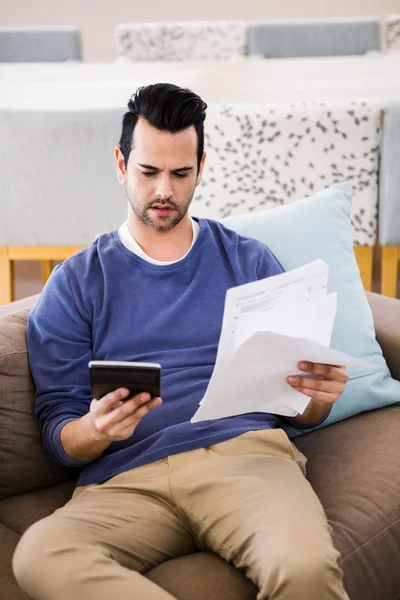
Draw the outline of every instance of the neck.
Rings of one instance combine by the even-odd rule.
[[[193,238],[193,233],[192,224],[187,214],[178,225],[169,231],[161,232],[153,230],[140,221],[132,211],[129,211],[127,222],[128,228],[132,236],[146,254],[155,260],[164,261],[171,261],[178,260],[183,257],[187,253],[191,246]]]

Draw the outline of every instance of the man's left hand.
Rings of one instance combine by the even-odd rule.
[[[328,410],[337,400],[343,392],[349,377],[345,367],[307,362],[300,362],[298,365],[299,370],[306,372],[308,374],[319,377],[301,376],[288,376],[287,381],[292,388],[310,397],[313,403],[323,406]]]

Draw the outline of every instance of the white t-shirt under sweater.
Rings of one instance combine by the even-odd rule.
[[[133,237],[129,230],[126,220],[120,227],[118,233],[121,241],[127,249],[131,251],[145,260],[153,264],[158,265],[169,265],[179,261],[186,257],[188,253],[189,253],[195,242],[199,233],[200,227],[199,223],[190,217],[191,225],[192,223],[193,236],[192,243],[188,251],[184,256],[179,259],[175,261],[160,261],[152,258],[146,254]]]

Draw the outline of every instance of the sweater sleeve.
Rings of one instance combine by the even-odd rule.
[[[280,274],[286,272],[279,260],[269,248],[265,245],[260,243],[260,249],[258,262],[257,267],[257,279],[261,279]]]
[[[289,425],[297,429],[302,430],[311,430],[317,427],[323,423],[328,417],[331,411],[331,407],[325,416],[317,421],[311,424],[305,424],[300,421],[295,417],[285,417],[281,416],[280,419],[287,423]]]
[[[60,440],[60,431],[67,422],[81,417],[88,412],[91,400],[91,395],[88,366],[92,356],[91,326],[78,312],[67,273],[63,264],[56,266],[28,319],[27,339],[29,363],[36,390],[35,413],[41,429],[44,447],[52,459],[65,466],[83,466],[88,463],[72,459],[65,453]]]

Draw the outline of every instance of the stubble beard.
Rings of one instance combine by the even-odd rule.
[[[180,223],[187,213],[195,192],[195,187],[190,197],[183,207],[178,206],[177,204],[170,200],[162,201],[156,200],[150,201],[143,209],[138,203],[136,197],[125,189],[126,193],[127,199],[136,217],[145,225],[151,229],[158,232],[166,232],[171,230],[177,226]],[[151,211],[151,207],[155,205],[166,206],[172,207],[174,211],[170,217],[158,217]]]

